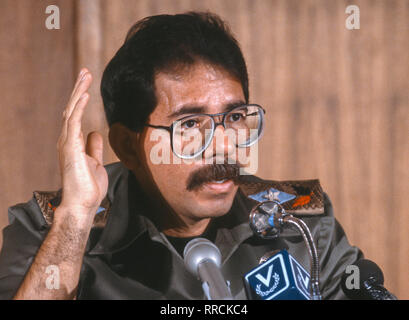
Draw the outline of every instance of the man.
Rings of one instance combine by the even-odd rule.
[[[62,187],[58,192],[35,192],[32,201],[9,209],[10,224],[3,231],[4,243],[0,258],[0,297],[8,299],[205,299],[200,281],[187,271],[183,262],[183,250],[188,241],[200,236],[213,241],[222,253],[222,273],[230,282],[232,295],[237,299],[246,299],[242,281],[244,274],[256,266],[263,255],[273,250],[286,248],[304,267],[309,268],[309,259],[301,237],[295,232],[285,230],[279,238],[267,240],[256,237],[249,226],[249,213],[260,195],[270,190],[278,200],[282,194],[291,198],[282,204],[288,212],[302,217],[311,230],[317,248],[321,266],[321,292],[324,299],[344,298],[340,285],[340,278],[346,267],[362,256],[360,250],[350,246],[342,229],[333,216],[331,205],[317,180],[277,182],[241,175],[247,164],[237,155],[241,149],[247,152],[261,136],[264,124],[264,108],[249,103],[248,79],[245,62],[238,44],[222,21],[213,14],[188,13],[173,16],[167,15],[148,17],[131,28],[125,42],[108,65],[103,76],[101,88],[105,111],[110,128],[109,137],[110,144],[121,162],[103,167],[102,154],[102,135],[92,132],[84,145],[81,129],[81,118],[89,97],[87,91],[91,82],[91,73],[86,69],[81,70],[70,99],[64,111],[62,132],[58,142]],[[156,159],[168,153],[173,154],[171,163]],[[234,141],[223,136],[228,130],[238,135]],[[165,147],[158,153],[154,153],[159,143]]]

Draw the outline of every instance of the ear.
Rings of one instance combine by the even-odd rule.
[[[128,169],[135,169],[139,165],[139,161],[138,150],[137,146],[140,136],[140,134],[133,131],[129,129],[121,123],[115,123],[110,126],[109,132],[109,142],[112,148],[116,155],[124,164]]]

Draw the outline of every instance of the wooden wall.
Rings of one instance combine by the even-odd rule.
[[[99,129],[106,136],[107,130],[98,88],[103,68],[122,43],[129,27],[140,18],[153,14],[182,12],[190,10],[211,10],[227,20],[241,44],[249,66],[251,101],[261,104],[267,109],[267,131],[260,145],[259,176],[274,179],[299,179],[318,178],[334,203],[336,216],[343,225],[351,243],[362,248],[368,258],[377,262],[384,271],[387,287],[401,298],[409,299],[409,221],[406,198],[409,194],[409,1],[405,0],[190,0],[156,0],[28,1],[0,0],[0,82],[1,86],[0,115],[0,228],[7,224],[7,206],[30,199],[33,190],[50,190],[60,187],[56,150],[56,144],[61,126],[61,114],[79,68],[86,65],[93,73],[95,80],[91,89],[92,98],[84,120],[84,134]],[[61,15],[61,30],[47,30],[44,25],[46,5],[59,5]],[[359,5],[361,15],[360,30],[347,30],[345,8],[350,4]],[[117,161],[106,142],[105,163]]]

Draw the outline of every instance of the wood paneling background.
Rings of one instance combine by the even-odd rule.
[[[0,227],[7,225],[7,206],[30,199],[33,190],[51,190],[59,187],[56,145],[61,125],[61,114],[79,68],[85,65],[92,71],[95,79],[91,89],[92,98],[84,119],[84,135],[95,129],[108,134],[98,88],[103,68],[122,43],[129,27],[140,18],[153,14],[182,12],[190,10],[211,10],[227,20],[242,46],[249,67],[251,101],[261,104],[267,109],[268,128],[260,145],[259,176],[274,179],[299,179],[318,178],[333,201],[336,216],[342,224],[351,243],[362,248],[368,258],[377,262],[384,271],[387,287],[401,298],[409,299],[409,223],[407,198],[409,191],[409,0],[202,0],[150,0],[28,1],[0,0],[0,80],[1,84],[0,117]],[[50,4],[58,5],[61,13],[61,30],[47,30],[44,25],[46,7]],[[361,30],[347,30],[345,8],[350,4],[359,5]],[[106,142],[105,163],[117,161]]]

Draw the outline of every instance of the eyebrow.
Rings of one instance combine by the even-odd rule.
[[[207,107],[206,106],[194,105],[189,105],[189,104],[183,106],[169,115],[168,118],[174,118],[182,115],[191,114],[195,114],[202,113],[206,114]],[[237,100],[229,103],[225,105],[223,113],[224,112],[228,112],[239,106],[245,105],[246,103],[245,102],[241,100]]]

